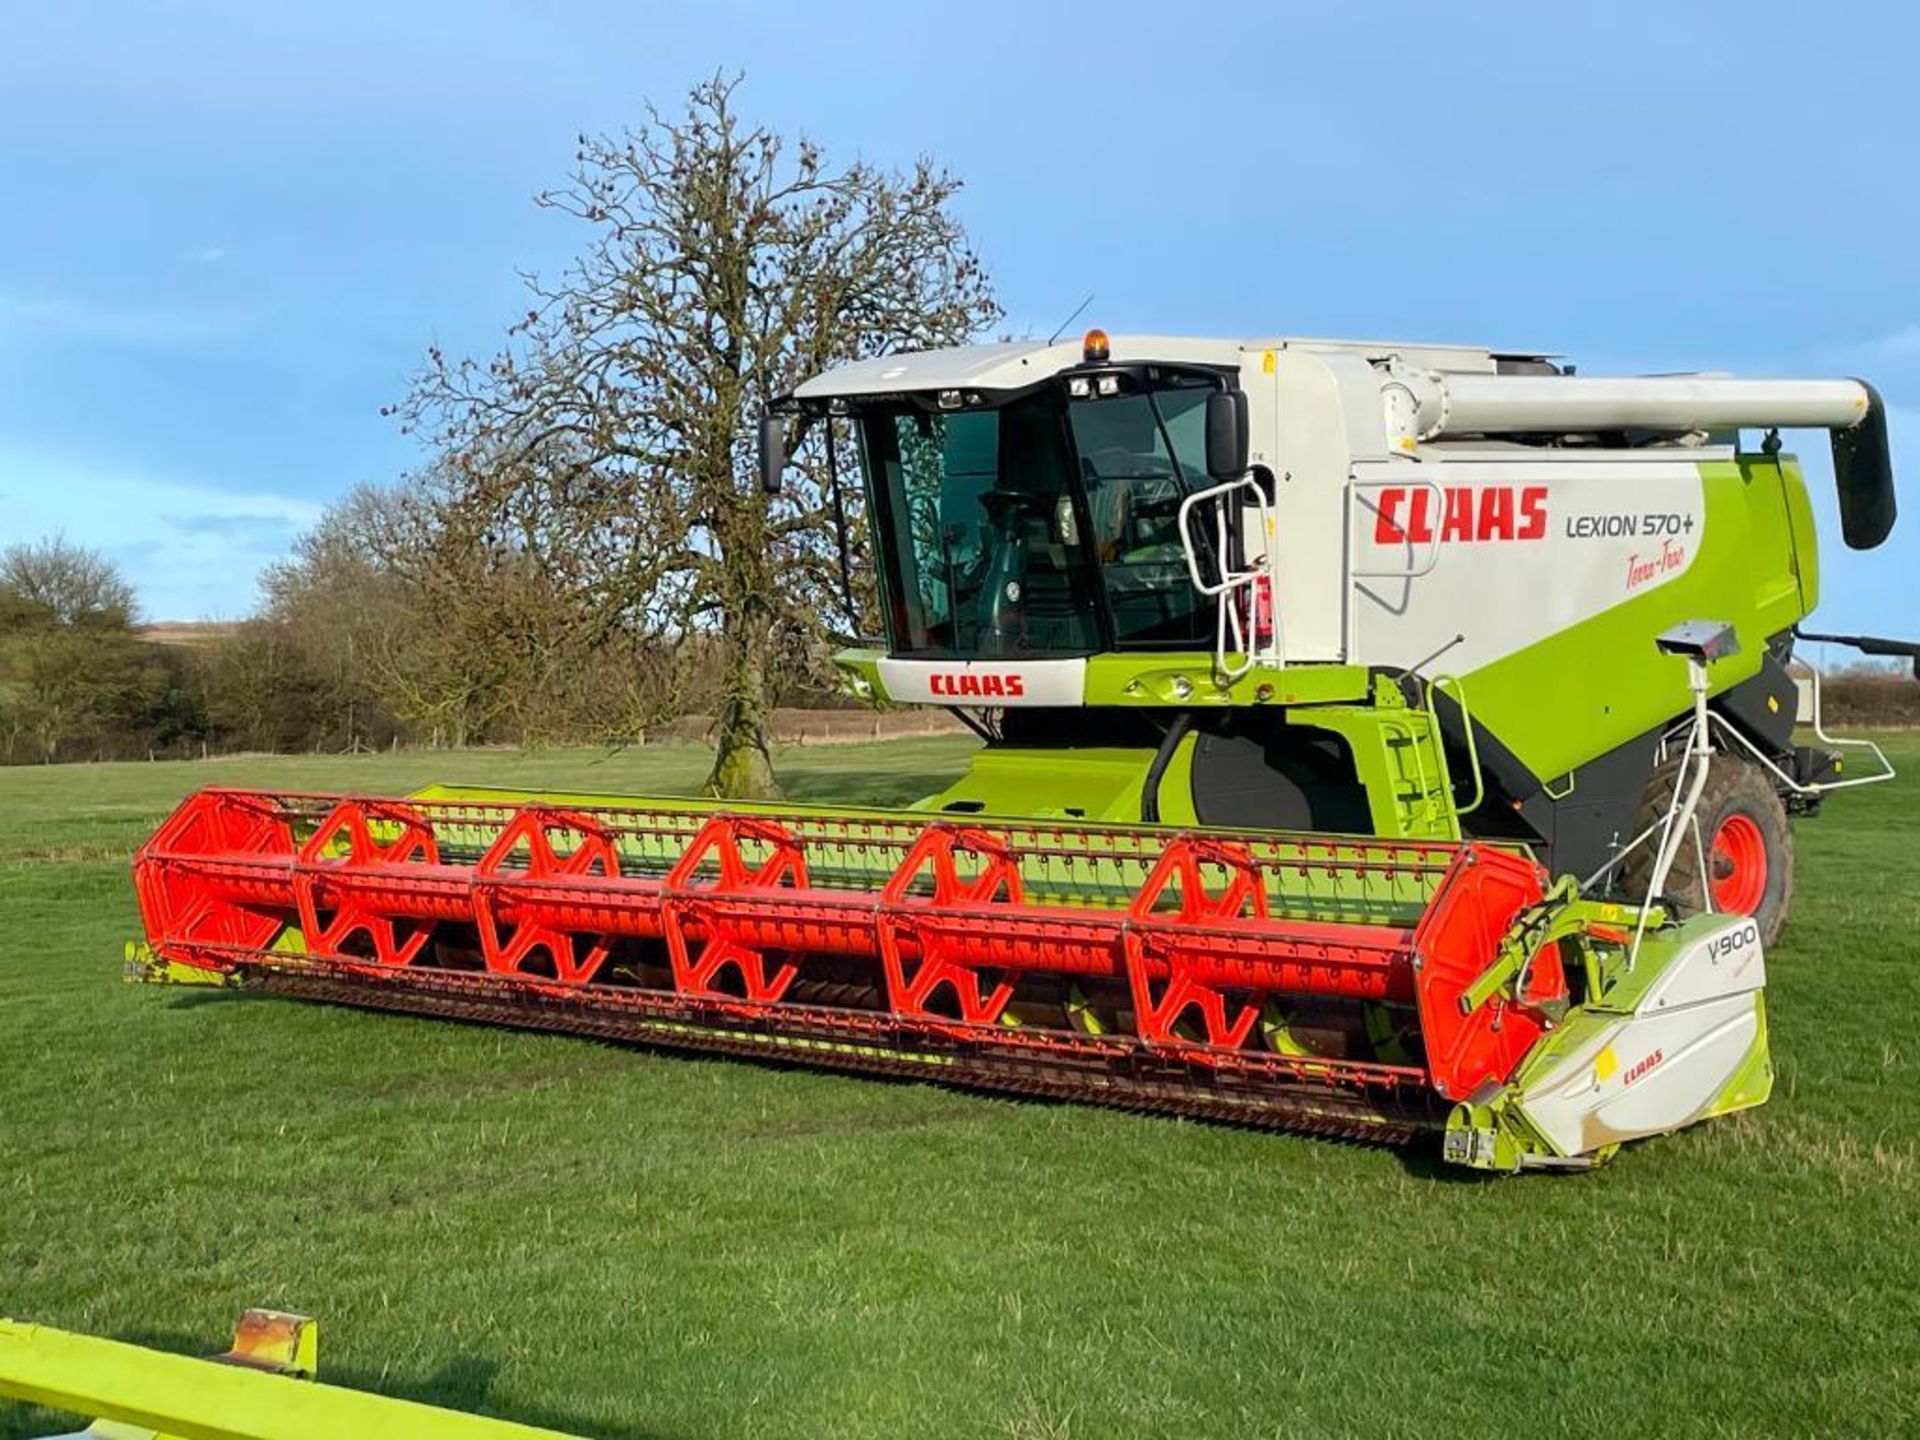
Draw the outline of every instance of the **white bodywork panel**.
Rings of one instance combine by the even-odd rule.
[[[1242,387],[1255,397],[1250,412],[1257,437],[1263,411],[1273,419],[1272,442],[1256,459],[1274,474],[1279,536],[1274,568],[1283,652],[1286,661],[1338,661],[1346,658],[1346,516],[1348,480],[1355,458],[1384,459],[1386,452],[1377,406],[1366,402],[1377,390],[1370,365],[1358,355],[1289,348],[1251,353],[1242,370]]]
[[[1283,656],[1287,662],[1343,662],[1396,667],[1414,666],[1449,645],[1441,669],[1465,674],[1684,575],[1698,549],[1706,511],[1698,463],[1728,457],[1726,449],[1698,446],[1608,452],[1398,444],[1383,419],[1382,376],[1364,346],[1285,340],[1244,356],[1240,381],[1250,400],[1254,459],[1274,474],[1279,533],[1273,560]],[[1450,370],[1487,374],[1495,364],[1487,351],[1387,348],[1412,364],[1444,361]]]
[[[1347,353],[1371,362],[1396,357],[1410,365],[1451,373],[1492,374],[1496,372],[1498,359],[1511,354],[1523,353],[1529,358],[1552,358],[1535,352],[1496,352],[1481,346],[1424,342],[1281,336],[1247,341],[1244,348],[1250,351],[1289,350],[1316,353]]]
[[[1603,1028],[1545,1074],[1529,1079],[1516,1099],[1521,1114],[1563,1156],[1579,1155],[1622,1141],[1674,1130],[1703,1117],[1752,1049],[1761,1032],[1760,996],[1766,979],[1758,926],[1750,917],[1729,917],[1698,936],[1648,990],[1632,1013]]]
[[[1018,390],[1082,363],[1082,336],[1078,334],[1058,342],[1025,340],[887,355],[842,364],[805,382],[793,393],[802,401],[837,395],[852,396],[946,389]],[[1496,368],[1495,354],[1484,347],[1282,337],[1246,340],[1119,334],[1110,337],[1109,355],[1112,362],[1163,361],[1231,367],[1242,364],[1243,356],[1285,351],[1348,355],[1360,361],[1395,356],[1428,369],[1488,375]],[[1255,417],[1256,451],[1261,430]]]
[[[878,674],[888,698],[899,703],[970,707],[1020,705],[1045,706],[1080,706],[1083,702],[1087,659],[959,660],[926,661],[885,657],[878,660]]]
[[[1446,649],[1440,670],[1469,673],[1680,578],[1695,563],[1706,519],[1704,489],[1695,454],[1643,453],[1590,458],[1462,458],[1422,464],[1396,461],[1356,464],[1352,477],[1350,659],[1367,665],[1412,666]]]
[[[793,394],[802,400],[838,395],[856,396],[945,389],[995,391],[1021,390],[1082,363],[1082,339],[1077,336],[1066,342],[1018,341],[921,352],[909,352],[850,362],[805,382]],[[1241,345],[1235,341],[1123,334],[1110,340],[1110,359],[1116,363],[1153,360],[1230,367],[1240,363]]]

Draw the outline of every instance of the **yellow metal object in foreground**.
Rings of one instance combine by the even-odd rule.
[[[317,1326],[308,1319],[266,1311],[248,1311],[236,1329],[233,1348],[214,1360],[194,1359],[45,1327],[0,1320],[0,1395],[104,1421],[88,1434],[105,1437],[155,1436],[157,1440],[499,1440],[578,1440],[555,1432],[363,1392],[310,1383],[317,1356]]]

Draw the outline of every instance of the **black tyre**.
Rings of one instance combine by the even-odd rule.
[[[1666,902],[1682,916],[1713,910],[1754,915],[1759,923],[1763,946],[1773,944],[1788,916],[1794,885],[1793,852],[1785,808],[1768,774],[1754,762],[1727,755],[1713,756],[1695,817],[1699,840],[1684,838],[1664,886]],[[1656,767],[1643,794],[1636,829],[1658,824],[1666,814],[1676,787],[1686,773],[1685,756]],[[1659,837],[1657,833],[1623,865],[1626,894],[1635,901],[1644,895],[1651,876]],[[1708,874],[1702,877],[1700,861],[1704,848]]]

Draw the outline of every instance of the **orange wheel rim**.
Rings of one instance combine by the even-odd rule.
[[[1715,833],[1711,850],[1712,872],[1711,889],[1715,909],[1722,912],[1751,915],[1758,910],[1765,896],[1768,876],[1768,859],[1764,835],[1757,823],[1745,814],[1734,814],[1725,818]]]

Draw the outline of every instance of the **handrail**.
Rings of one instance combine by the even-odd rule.
[[[1822,690],[1822,671],[1803,659],[1799,661],[1805,667],[1813,684],[1811,729],[1822,744],[1843,749],[1865,749],[1873,755],[1881,769],[1879,774],[1833,782],[1818,788],[1825,789],[1849,788],[1895,778],[1895,768],[1878,743],[1866,738],[1843,738],[1828,734],[1824,725]]]
[[[1264,552],[1247,571],[1229,569],[1230,539],[1227,498],[1242,488],[1252,492],[1261,517],[1263,536],[1273,536],[1276,522],[1273,505],[1262,486],[1250,476],[1242,476],[1187,495],[1177,511],[1177,523],[1184,557],[1193,586],[1199,594],[1216,599],[1216,669],[1228,683],[1240,679],[1260,663],[1280,664],[1277,646],[1278,622],[1276,606],[1272,639],[1262,648],[1256,635],[1249,636],[1236,596],[1265,576],[1271,585],[1272,556]],[[1220,579],[1211,583],[1203,576],[1193,541],[1192,516],[1201,504],[1213,505],[1215,553]],[[1228,655],[1241,655],[1239,664],[1229,663]]]
[[[1221,543],[1216,552],[1222,579],[1216,584],[1209,584],[1202,576],[1191,538],[1189,524],[1192,511],[1202,502],[1218,502],[1228,494],[1243,488],[1253,490],[1264,516],[1270,507],[1262,488],[1250,477],[1242,477],[1190,493],[1182,502],[1176,517],[1187,567],[1195,589],[1203,595],[1218,596],[1247,584],[1259,571],[1230,572],[1226,563],[1225,507],[1216,505],[1216,528]]]
[[[1402,569],[1363,569],[1356,563],[1350,567],[1350,577],[1355,579],[1419,578],[1428,574],[1437,566],[1440,555],[1440,537],[1446,500],[1444,489],[1436,482],[1428,478],[1397,477],[1390,481],[1352,480],[1349,487],[1349,505],[1360,499],[1361,492],[1370,489],[1402,488],[1427,490],[1434,498],[1437,506],[1433,514],[1434,521],[1422,561]],[[1410,559],[1414,552],[1412,538],[1406,537]],[[1357,537],[1357,526],[1353,532]]]
[[[1428,678],[1425,685],[1426,708],[1434,723],[1436,732],[1440,732],[1440,720],[1435,703],[1435,694],[1451,686],[1460,715],[1473,787],[1473,798],[1469,804],[1455,806],[1456,815],[1464,816],[1475,811],[1485,799],[1484,777],[1478,754],[1476,738],[1463,682],[1458,676],[1440,674]]]

